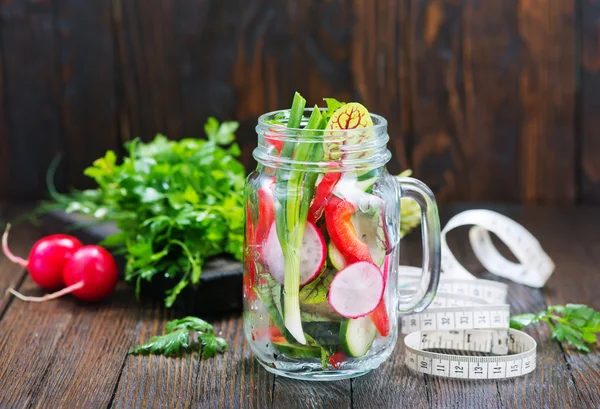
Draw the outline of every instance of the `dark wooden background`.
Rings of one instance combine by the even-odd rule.
[[[389,167],[394,173],[408,166],[437,192],[439,201],[500,201],[549,204],[600,204],[600,0],[248,0],[0,0],[0,199],[28,199],[45,195],[44,175],[51,158],[60,151],[67,155],[58,178],[60,188],[87,186],[82,170],[105,151],[137,136],[147,140],[160,131],[174,138],[203,135],[203,123],[210,114],[221,120],[238,119],[243,125],[239,134],[245,164],[252,169],[251,151],[257,141],[252,128],[258,115],[266,111],[289,106],[294,90],[302,92],[313,105],[325,96],[364,102],[371,110],[388,117],[394,159]]]

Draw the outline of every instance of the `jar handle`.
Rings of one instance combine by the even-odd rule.
[[[440,232],[440,224],[437,205],[433,193],[424,183],[416,179],[408,177],[396,177],[400,187],[401,198],[409,198],[417,202],[421,210],[421,225],[423,245],[423,257],[421,278],[415,293],[408,296],[399,294],[398,310],[399,314],[406,314],[423,311],[432,301],[436,293],[439,284],[441,263]]]

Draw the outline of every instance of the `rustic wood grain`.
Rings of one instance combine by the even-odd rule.
[[[578,124],[581,132],[580,163],[578,163],[579,181],[581,185],[580,197],[581,203],[592,204],[600,204],[600,119],[597,114],[600,110],[600,0],[580,0],[581,32],[581,78],[578,111]]]
[[[107,407],[111,399],[128,350],[135,341],[135,331],[141,307],[134,299],[131,286],[120,284],[112,295],[106,301],[96,304],[89,304],[70,298],[56,301],[56,308],[64,308],[71,312],[69,323],[62,334],[53,351],[53,363],[49,366],[41,383],[35,400],[31,407],[43,408],[52,407],[90,408]],[[8,312],[18,311],[18,307],[27,308],[20,303],[13,306]],[[52,307],[43,304],[35,307],[39,310]],[[28,314],[34,313],[28,309]],[[78,376],[72,377],[75,372]]]
[[[519,77],[519,95],[524,115],[520,140],[520,161],[523,203],[551,203],[558,204],[573,203],[575,196],[575,91],[576,72],[575,49],[576,34],[575,19],[575,0],[523,0],[518,3],[518,28],[522,46]]]
[[[262,368],[252,355],[249,345],[245,340],[243,325],[241,317],[236,315],[214,322],[215,332],[229,342],[229,348],[226,353],[207,360],[201,360],[194,380],[193,399],[193,406],[198,407],[223,408],[245,408],[260,409],[270,407],[273,401],[274,376]]]
[[[6,293],[7,288],[18,288],[21,284],[27,274],[26,270],[18,264],[13,263],[0,253],[0,293],[0,322],[7,307],[12,303],[13,299],[11,295]],[[29,224],[16,224],[12,229],[9,235],[8,240],[9,249],[16,255],[26,259],[32,246],[41,235]],[[14,221],[17,216],[19,216],[19,212],[15,212],[14,206],[4,205],[0,205],[0,225],[4,227],[4,222]]]
[[[273,408],[308,408],[315,409],[328,408],[326,409],[348,408],[352,408],[352,392],[350,380],[334,381],[325,383],[321,382],[301,381],[280,377],[276,377],[273,392]]]
[[[6,103],[6,129],[9,141],[10,198],[35,198],[46,192],[44,175],[51,160],[62,149],[59,109],[59,89],[57,45],[55,28],[54,1],[37,1],[15,0],[0,3],[0,15],[2,19],[1,34],[3,61],[4,95]],[[59,173],[58,186],[62,185],[63,180]]]
[[[359,98],[353,91],[350,63],[352,48],[353,12],[347,0],[335,0],[324,2],[308,2],[301,4],[291,0],[276,2],[251,1],[244,3],[245,7],[241,7],[236,32],[237,37],[233,39],[235,58],[232,62],[231,82],[234,88],[232,92],[235,99],[232,103],[234,117],[241,121],[242,126],[240,136],[244,162],[252,169],[254,162],[251,157],[251,149],[257,144],[254,129],[257,117],[264,112],[290,107],[294,92],[298,90],[307,100],[307,106],[323,105],[323,97],[333,97],[343,101]],[[219,49],[219,61],[225,58]]]
[[[69,185],[80,188],[91,186],[91,179],[83,175],[83,170],[109,149],[116,150],[119,146],[117,130],[116,89],[115,65],[111,25],[110,0],[83,2],[76,0],[56,0],[56,21],[60,54],[61,96],[62,138],[65,142],[65,163]]]
[[[388,132],[391,139],[388,147],[393,153],[393,157],[388,166],[390,172],[396,173],[410,167],[406,147],[405,139],[410,138],[409,131],[410,114],[409,107],[404,105],[409,103],[408,98],[408,66],[406,58],[409,45],[408,39],[404,38],[408,31],[402,29],[409,20],[406,16],[408,9],[408,1],[376,0],[378,1],[354,0],[353,5],[355,19],[352,34],[351,58],[353,77],[353,86],[361,102],[365,104],[370,111],[384,116],[388,121]]]
[[[419,408],[430,408],[432,404],[428,381],[424,375],[411,372],[404,363],[404,355],[403,336],[399,334],[399,339],[392,354],[379,368],[364,376],[352,380],[352,408],[391,408],[396,407]],[[409,235],[402,240],[400,249],[401,253],[400,264],[417,266],[421,264],[421,244],[419,234],[415,233]]]
[[[469,380],[449,379],[425,375],[431,406],[435,408],[476,407],[491,408],[501,408],[502,404],[496,381],[490,381],[474,382]],[[468,227],[463,227],[453,231],[447,238],[448,245],[463,265],[470,271],[476,274],[481,270],[480,266],[474,255],[466,238],[468,234]],[[444,226],[449,218],[460,211],[453,206],[451,211],[447,208],[442,210],[441,219]]]
[[[181,358],[168,358],[160,356],[128,356],[124,364],[120,377],[118,388],[116,388],[111,407],[120,408],[145,407],[149,408],[170,407],[190,407],[191,400],[196,386],[194,381],[197,375],[198,363],[192,355],[188,355]],[[135,329],[135,334],[132,345],[138,345],[148,341],[152,337],[163,333],[167,321],[176,317],[173,311],[166,311],[158,305],[144,309]]]
[[[4,60],[4,55],[0,46],[0,197],[8,197],[11,189],[10,168],[10,140],[7,127],[6,108],[6,92]]]
[[[579,401],[577,389],[572,379],[570,371],[564,359],[561,346],[550,338],[551,332],[547,326],[540,325],[532,328],[525,328],[524,331],[533,337],[537,342],[537,359],[536,368],[534,372],[526,376],[498,382],[498,388],[502,403],[506,407],[538,408],[543,407],[578,407]],[[546,309],[547,305],[541,291],[510,282],[508,296],[511,307],[511,314],[530,312],[538,312]],[[527,395],[527,399],[522,398]]]
[[[122,138],[128,140],[138,137],[148,141],[157,133],[163,133],[175,139],[181,138],[181,119],[179,113],[181,109],[181,84],[178,78],[180,70],[185,69],[177,52],[178,47],[175,41],[175,1],[167,0],[152,0],[143,2],[122,0],[112,0],[112,14],[116,44],[118,52],[117,69],[120,74],[121,88],[119,115]]]
[[[9,303],[2,296],[7,285],[19,284],[24,272],[0,259],[0,403],[0,407],[244,407],[252,408],[277,407],[434,407],[438,408],[481,407],[503,408],[522,407],[599,407],[600,362],[597,347],[587,356],[552,341],[547,327],[539,324],[527,330],[538,342],[538,366],[533,374],[511,380],[468,382],[418,375],[409,371],[402,363],[402,343],[398,343],[392,356],[371,374],[349,381],[329,383],[307,383],[275,378],[258,365],[244,339],[241,317],[233,316],[214,321],[216,331],[230,342],[230,351],[207,361],[190,356],[174,359],[155,357],[128,357],[125,352],[132,346],[164,330],[164,324],[176,314],[157,305],[139,304],[134,301],[130,288],[123,286],[105,303],[88,306],[69,298],[43,304],[26,303],[14,300]],[[547,209],[535,207],[490,206],[521,223],[533,233],[556,263],[556,272],[542,291],[510,283],[509,297],[512,313],[539,311],[549,304],[580,302],[599,308],[597,295],[600,290],[596,275],[599,259],[600,239],[596,233],[600,228],[599,210],[594,208]],[[467,229],[458,229],[448,236],[451,247],[468,268],[483,278],[493,278],[488,272],[483,274],[466,241]],[[22,225],[14,228],[10,243],[15,253],[24,254],[40,234],[34,229]],[[402,262],[416,266],[421,260],[419,234],[412,234],[402,241]],[[41,290],[27,277],[18,288],[29,294],[42,294]],[[444,207],[442,214],[443,222],[466,206]],[[0,214],[4,219],[13,219],[9,208],[2,206]]]
[[[46,304],[17,302],[14,299],[0,321],[0,385],[0,407],[6,408],[25,407],[32,407],[37,403],[42,403],[37,400],[42,385],[47,377],[50,370],[56,366],[60,367],[61,363],[56,360],[56,352],[62,342],[61,338],[69,326],[74,314],[72,303],[62,301]],[[26,294],[42,294],[39,288],[28,277],[23,284],[18,287],[19,291]],[[77,350],[84,351],[79,343]],[[62,392],[72,397],[68,390]],[[90,397],[94,397],[93,388],[90,393]],[[90,379],[81,379],[86,382]]]
[[[555,234],[550,234],[551,228],[546,227],[548,234],[544,234],[542,243],[553,258],[557,266],[555,274],[548,282],[546,297],[547,303],[551,305],[573,303],[584,303],[600,311],[600,301],[598,297],[600,293],[600,281],[597,280],[600,244],[600,239],[596,233],[600,227],[600,220],[597,209],[589,208],[574,212],[561,212],[552,224]],[[563,350],[564,356],[582,403],[590,407],[600,407],[600,359],[597,343],[590,354],[583,354],[564,345]],[[555,233],[560,230],[560,234]]]
[[[214,324],[215,332],[229,342],[230,348],[227,353],[207,360],[202,360],[197,356],[189,355],[179,358],[129,356],[124,365],[111,407],[119,408],[142,407],[168,407],[263,408],[270,404],[273,385],[273,376],[260,367],[251,355],[248,344],[244,341],[241,318],[236,316],[228,319],[217,320]],[[144,312],[136,328],[135,345],[145,342],[152,336],[164,333],[164,327],[167,321],[175,317],[174,311],[166,311],[155,306]]]
[[[520,111],[517,88],[519,53],[519,42],[516,31],[515,1],[488,1],[484,2],[434,0],[411,2],[410,21],[410,95],[412,103],[414,143],[412,158],[415,174],[435,190],[439,201],[460,200],[519,200],[518,171],[514,164],[518,151]]]

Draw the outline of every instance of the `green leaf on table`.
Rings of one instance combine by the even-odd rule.
[[[537,322],[537,314],[528,313],[526,314],[516,315],[510,317],[510,327],[516,329],[520,329],[524,327],[533,323]]]
[[[212,325],[201,319],[196,317],[187,317],[171,321],[167,323],[164,335],[152,337],[148,342],[144,344],[131,349],[128,354],[137,355],[153,355],[176,356],[185,353],[200,352],[204,358],[209,358],[219,353],[223,353],[227,348],[227,342],[222,338],[215,335]]]
[[[548,324],[552,330],[552,338],[556,339],[560,342],[566,342],[580,351],[585,352],[590,352],[590,348],[585,344],[595,344],[597,341],[597,334],[600,333],[600,312],[586,305],[580,304],[561,305],[551,306],[537,314],[524,314],[512,316],[510,320],[510,324],[511,328],[520,329],[528,325],[540,322],[544,322]]]

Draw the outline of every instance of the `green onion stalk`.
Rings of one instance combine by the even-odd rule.
[[[275,195],[275,211],[277,235],[283,251],[284,261],[284,325],[289,332],[300,344],[306,344],[306,339],[302,326],[299,297],[302,242],[310,203],[314,195],[318,172],[312,171],[308,172],[299,164],[292,164],[290,169],[278,169],[276,174]],[[310,143],[305,140],[301,141],[287,141],[282,150],[282,157],[293,158],[295,162],[319,162],[323,156],[322,142],[320,129],[324,129],[326,122],[316,105],[309,119],[305,129],[314,131],[301,132],[304,139],[312,138],[315,143]],[[296,92],[293,102],[287,126],[289,128],[299,129],[302,121],[306,100]]]

